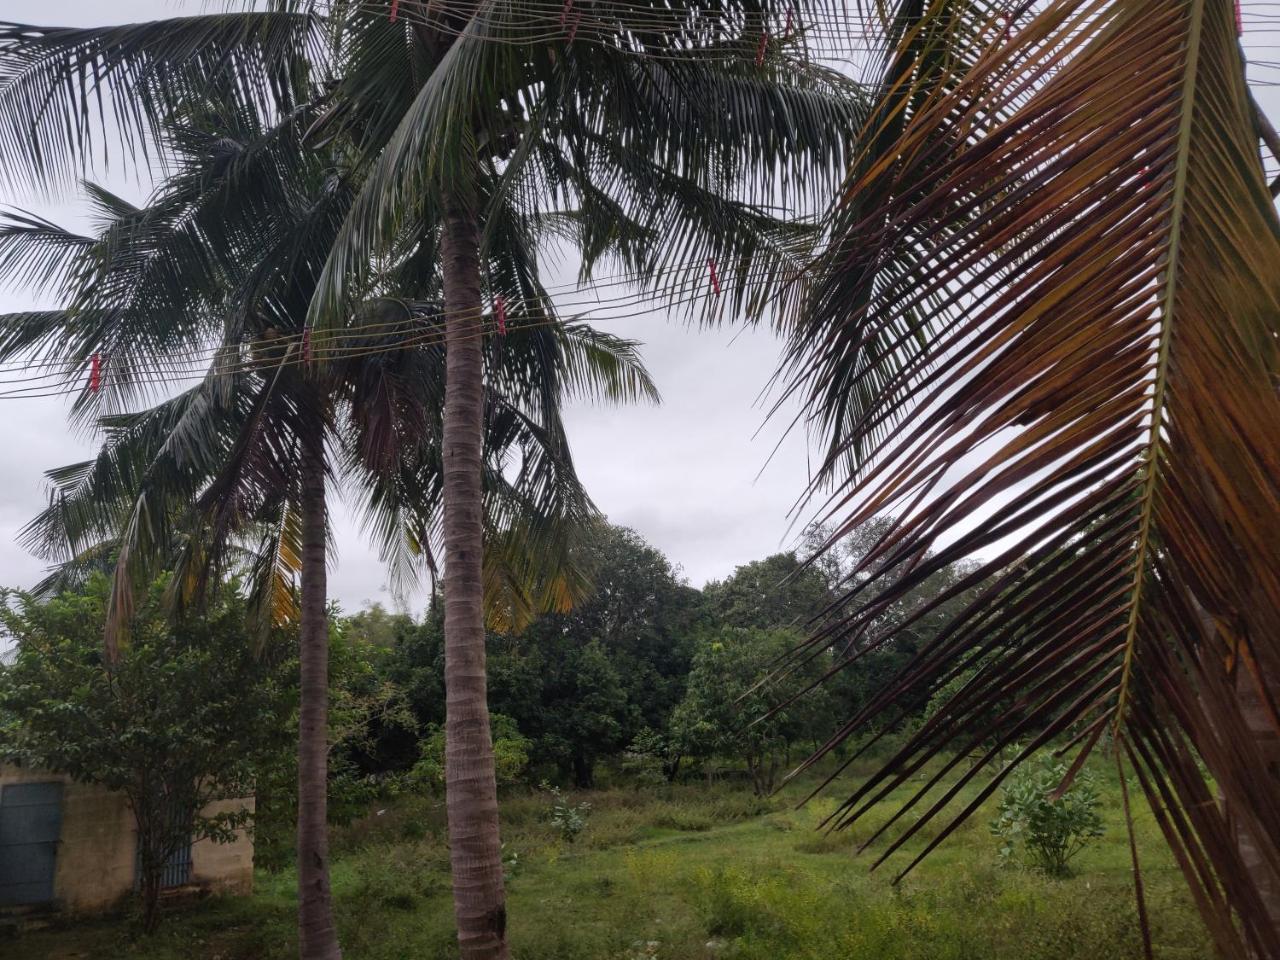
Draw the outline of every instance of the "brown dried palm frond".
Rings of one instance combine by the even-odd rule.
[[[827,744],[896,720],[967,669],[975,676],[834,814],[833,824],[847,825],[930,762],[925,782],[890,825],[886,857],[938,815],[948,820],[908,870],[997,788],[1012,766],[1052,741],[1083,757],[1107,734],[1145,792],[1219,947],[1227,955],[1280,956],[1280,795],[1275,750],[1280,718],[1280,228],[1261,165],[1231,0],[1055,0],[1003,16],[986,5],[940,1],[901,13],[864,149],[829,220],[830,244],[814,268],[786,370],[829,446],[821,483],[830,482],[836,538],[879,513],[899,517],[850,579],[839,624],[814,635],[809,652],[833,647],[844,665],[895,638],[870,629],[877,612],[945,565],[976,553],[988,558],[951,593],[979,588],[974,602]],[[988,723],[999,704],[994,743]]]

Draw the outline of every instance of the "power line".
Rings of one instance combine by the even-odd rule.
[[[167,386],[203,380],[211,375],[232,376],[312,363],[335,362],[443,344],[447,337],[438,323],[432,329],[420,330],[421,321],[440,317],[436,314],[424,314],[393,322],[340,328],[341,340],[366,339],[374,328],[382,338],[404,333],[404,338],[394,343],[363,346],[330,346],[320,331],[310,333],[310,357],[304,356],[301,348],[304,338],[303,331],[247,343],[218,345],[190,355],[184,360],[159,361],[140,376],[112,371],[110,354],[103,358],[101,391],[109,391],[114,386],[132,389],[148,386]],[[642,293],[598,301],[571,318],[557,317],[539,321],[507,321],[506,330],[511,335],[559,325],[589,317],[613,322],[649,315],[656,309],[677,309],[720,297],[707,283],[700,291],[675,297],[665,296],[656,304],[652,295]],[[81,394],[90,389],[84,385],[82,366],[64,372],[0,380],[0,399],[27,399]],[[475,338],[502,336],[490,310],[460,318],[481,323]],[[507,302],[508,311],[526,304],[546,305],[544,297]],[[232,351],[248,351],[252,356],[223,364],[218,361]],[[773,275],[771,268],[761,267],[747,274],[745,282]],[[277,360],[260,355],[282,349],[285,354]],[[59,386],[41,381],[60,378]],[[565,312],[556,304],[557,313]],[[211,365],[198,370],[202,363]]]

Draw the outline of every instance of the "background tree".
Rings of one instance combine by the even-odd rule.
[[[796,553],[792,551],[778,554],[737,567],[732,575],[722,581],[710,581],[703,589],[709,615],[718,621],[744,628],[805,630],[815,618],[820,617],[831,601],[833,583],[828,580],[827,571],[819,567],[803,566]]]
[[[725,627],[710,633],[698,647],[689,676],[687,693],[673,714],[671,735],[687,756],[708,759],[720,757],[744,764],[758,796],[770,794],[784,765],[790,762],[795,747],[810,750],[830,733],[833,722],[830,702],[814,696],[775,713],[773,709],[792,699],[822,674],[822,661],[810,661],[806,669],[794,671],[784,678],[770,679],[768,674],[776,662],[799,644],[803,635],[793,630]]]
[[[693,629],[703,614],[699,593],[680,581],[667,558],[631,530],[600,523],[582,540],[580,562],[591,578],[592,590],[569,611],[541,616],[522,635],[497,635],[490,640],[493,705],[513,718],[534,742],[534,762],[553,762],[581,788],[593,784],[595,761],[628,745],[643,729],[664,730],[682,694],[690,663]]]
[[[740,566],[734,574],[699,591],[680,581],[669,560],[632,530],[602,525],[578,546],[595,587],[570,612],[543,614],[519,634],[490,632],[486,640],[490,707],[510,718],[529,741],[532,776],[582,784],[591,781],[601,760],[646,768],[646,776],[673,779],[680,773],[685,753],[672,724],[673,712],[684,697],[695,653],[704,647],[707,635],[725,628],[792,632],[822,615],[840,582],[825,566],[802,567],[794,554],[780,554]],[[444,723],[443,640],[439,612],[434,606],[421,621],[374,610],[351,617],[344,629],[383,637],[390,651],[369,650],[383,665],[377,668],[404,692],[421,730]],[[945,621],[945,612],[959,601],[944,598],[938,607],[895,643],[871,651],[829,681],[827,698],[791,705],[792,719],[808,713],[816,722],[801,721],[805,733],[792,743],[814,747],[826,711],[847,712],[860,708]],[[418,749],[411,731],[387,727],[370,737],[370,752],[357,761],[362,771],[408,770]],[[934,601],[961,576],[961,567],[946,567],[884,614],[902,620]],[[922,702],[903,710],[903,725],[915,724],[926,705]],[[836,662],[828,651],[818,658],[829,668]],[[735,726],[750,723],[750,715],[733,716]]]
[[[344,648],[349,649],[353,660],[366,664],[366,689],[376,689],[381,702],[396,701],[392,710],[375,710],[356,748],[348,751],[350,764],[363,772],[402,771],[412,766],[419,757],[419,742],[428,726],[441,721],[444,696],[441,664],[433,661],[425,669],[409,662],[419,634],[439,637],[439,616],[430,610],[420,623],[407,612],[389,612],[378,602],[349,615],[335,618]]]
[[[251,822],[249,807],[208,814],[205,809],[212,801],[253,796],[257,778],[266,770],[286,764],[290,745],[289,648],[278,633],[257,656],[247,609],[235,583],[216,589],[203,615],[173,622],[164,599],[165,582],[155,582],[136,608],[130,625],[132,641],[113,662],[104,657],[101,639],[111,592],[108,578],[96,574],[83,591],[41,601],[24,593],[5,592],[0,621],[18,646],[12,664],[0,667],[0,755],[10,762],[56,771],[124,794],[137,826],[139,881],[144,930],[152,932],[159,920],[158,903],[164,866],[180,848],[199,839],[227,842]]]

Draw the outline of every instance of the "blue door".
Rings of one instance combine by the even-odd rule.
[[[183,886],[190,883],[193,863],[190,823],[188,819],[183,829],[186,834],[186,840],[175,848],[164,865],[161,877],[161,889],[169,889]],[[140,888],[142,879],[142,846],[140,841],[137,846],[135,860],[135,889]]]
[[[186,843],[178,847],[170,856],[166,864],[161,883],[163,889],[167,889],[182,886],[190,882],[192,869],[192,847],[189,838]]]
[[[54,899],[54,882],[57,846],[60,834],[63,784],[59,782],[37,782],[5,785],[0,791],[0,905],[25,905],[46,903]]]

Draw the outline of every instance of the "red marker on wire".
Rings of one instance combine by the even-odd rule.
[[[717,296],[720,295],[721,291],[716,269],[714,258],[708,258],[707,263],[709,271],[710,281],[713,291]]]
[[[763,66],[769,35],[767,30],[762,32],[757,50],[755,62],[757,67]]]
[[[787,10],[783,38],[785,40],[790,38],[792,31],[793,22],[794,6],[790,6]]]
[[[91,361],[89,383],[89,388],[92,393],[98,393],[101,386],[101,361],[100,354],[96,352],[91,355]]]
[[[389,18],[390,23],[396,23],[399,3],[399,0],[391,0]]]
[[[500,294],[495,297],[494,309],[497,325],[497,331],[500,336],[506,336],[506,315],[505,298]]]

